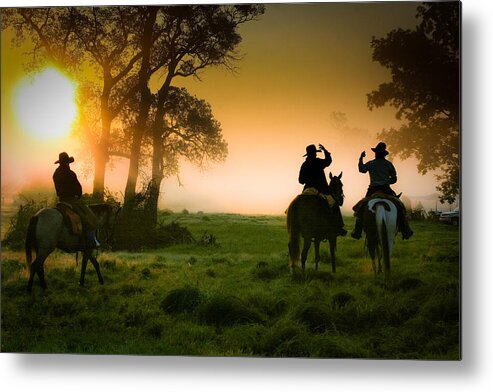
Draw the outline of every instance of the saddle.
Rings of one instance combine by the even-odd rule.
[[[80,216],[75,212],[73,208],[69,203],[63,202],[59,202],[56,207],[62,214],[65,224],[74,235],[81,235],[83,231],[82,221]]]
[[[324,200],[328,203],[329,207],[333,207],[336,203],[335,199],[330,195],[321,193],[315,188],[311,187],[304,190],[303,189],[302,195],[305,195],[316,196]]]
[[[363,206],[367,205],[370,200],[375,198],[379,198],[388,200],[392,202],[396,207],[399,214],[403,214],[403,206],[401,201],[399,197],[387,194],[383,192],[376,192],[371,195],[371,196],[361,199],[357,204],[353,206],[354,215],[357,215],[360,210]]]

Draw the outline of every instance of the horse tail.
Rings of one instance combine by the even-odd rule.
[[[394,204],[386,201],[385,203],[376,203],[373,207],[375,211],[376,223],[379,241],[379,245],[381,250],[381,254],[383,258],[385,280],[388,281],[390,274],[390,259],[396,228],[396,222],[397,210]]]
[[[383,257],[384,265],[384,270],[385,280],[387,281],[389,277],[390,273],[390,247],[387,228],[386,220],[384,219],[381,226],[382,248]]]
[[[38,216],[36,215],[31,218],[27,230],[25,245],[26,263],[29,271],[32,261],[32,247],[37,252],[36,235],[36,228],[38,220]]]
[[[300,246],[299,242],[300,238],[300,227],[299,222],[297,219],[297,203],[295,203],[296,199],[288,206],[287,215],[288,242],[289,256],[289,267],[294,268],[299,260],[300,256]]]

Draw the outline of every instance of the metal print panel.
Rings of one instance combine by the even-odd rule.
[[[345,2],[341,3],[148,6],[2,8],[1,89],[2,164],[1,347],[2,352],[277,357],[460,360],[460,42],[461,8],[460,2]]]

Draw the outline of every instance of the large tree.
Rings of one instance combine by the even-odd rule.
[[[137,91],[136,78],[139,62],[141,70],[144,44],[152,38],[147,29],[149,18],[153,26],[155,19],[146,7],[52,7],[48,8],[16,8],[2,10],[2,29],[13,28],[16,34],[13,43],[18,46],[28,36],[33,44],[32,61],[28,62],[28,68],[34,70],[51,63],[74,74],[82,86],[79,107],[83,121],[80,125],[84,135],[88,138],[94,160],[94,173],[93,193],[96,198],[101,198],[104,191],[106,166],[110,156],[112,141],[111,127],[120,112]],[[88,120],[97,118],[97,122]]]
[[[395,29],[382,39],[372,38],[373,59],[391,71],[391,81],[380,85],[378,89],[368,94],[368,105],[371,109],[389,104],[397,109],[397,118],[403,122],[400,128],[385,129],[379,134],[379,138],[384,139],[392,150],[403,158],[415,157],[419,160],[418,171],[424,174],[431,170],[437,170],[438,188],[441,201],[454,202],[459,192],[460,178],[459,166],[460,161],[460,10],[460,2],[446,2],[424,3],[417,9],[418,26],[412,30]]]
[[[156,22],[155,30],[162,32],[151,49],[151,63],[152,73],[159,71],[162,76],[156,97],[155,112],[150,122],[153,133],[153,162],[150,188],[153,195],[154,204],[157,205],[157,197],[163,177],[160,164],[165,153],[163,148],[162,135],[166,114],[165,110],[170,89],[175,78],[180,77],[199,77],[200,71],[213,66],[224,66],[230,69],[239,57],[236,49],[241,41],[238,29],[241,24],[254,19],[265,11],[262,5],[191,5],[189,6],[161,6]],[[142,142],[143,129],[139,127],[133,137],[133,149],[130,157],[129,172],[125,192],[126,203],[130,201],[135,195],[140,158],[138,145]]]

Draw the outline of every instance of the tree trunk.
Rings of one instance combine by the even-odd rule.
[[[164,106],[169,94],[169,90],[176,66],[175,62],[170,64],[167,78],[161,87],[158,93],[158,99],[156,112],[152,127],[153,137],[153,147],[152,170],[152,174],[150,188],[150,198],[148,204],[149,211],[152,217],[152,220],[156,225],[157,219],[158,204],[160,192],[160,186],[163,179],[163,159],[164,161],[163,134],[165,109]]]
[[[141,146],[149,114],[149,110],[151,105],[152,99],[148,84],[151,75],[150,70],[150,58],[153,34],[153,28],[159,7],[147,7],[148,13],[141,42],[142,44],[142,58],[141,67],[139,71],[139,80],[140,104],[138,117],[134,129],[132,137],[131,151],[127,181],[125,189],[125,204],[128,205],[134,199],[136,192],[136,187],[138,175]]]
[[[101,96],[101,115],[102,127],[101,138],[96,148],[94,159],[95,159],[95,172],[93,186],[93,198],[97,200],[103,201],[104,190],[105,186],[105,171],[109,156],[109,145],[112,117],[109,110],[109,92],[111,88],[111,76],[108,70],[105,70],[104,75],[104,84],[103,93]]]
[[[157,219],[158,205],[160,193],[160,186],[163,179],[163,149],[162,130],[164,110],[158,108],[153,129],[153,147],[152,170],[152,174],[149,192],[150,192],[150,197],[148,201],[148,208],[151,218],[154,227],[157,223]]]

